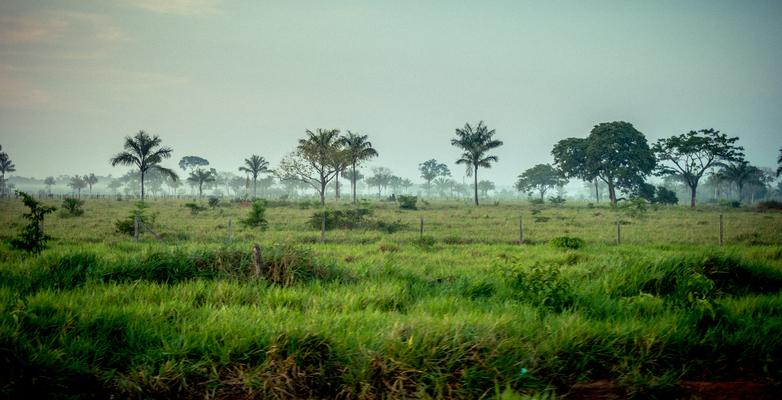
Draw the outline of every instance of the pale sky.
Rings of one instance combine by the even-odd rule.
[[[478,177],[509,186],[520,172],[538,163],[551,162],[550,150],[556,141],[571,136],[585,137],[596,123],[625,119],[652,140],[710,126],[740,139],[751,162],[761,166],[774,166],[782,138],[782,1],[309,1],[127,0],[65,1],[0,0],[0,144],[16,164],[18,176],[40,176],[91,173],[121,175],[127,168],[112,168],[107,160],[122,148],[123,138],[142,129],[159,136],[174,149],[174,157],[163,164],[173,168],[183,155],[206,157],[216,169],[236,172],[243,159],[255,152],[275,164],[294,147],[306,129],[336,128],[368,134],[381,156],[370,165],[390,167],[397,174],[418,180],[417,164],[432,157],[448,164],[460,180],[464,169],[453,164],[460,152],[449,144],[456,127],[483,119],[506,144],[496,152],[501,161]]]

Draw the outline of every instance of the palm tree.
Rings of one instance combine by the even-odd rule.
[[[362,135],[348,131],[347,135],[339,139],[347,152],[347,161],[351,167],[351,186],[354,205],[356,202],[356,185],[357,179],[356,167],[362,162],[378,156],[378,152],[372,147],[372,143],[367,140],[369,136],[365,135]]]
[[[479,205],[478,192],[478,167],[490,168],[492,162],[497,162],[498,158],[493,155],[486,155],[487,151],[501,146],[503,142],[492,138],[496,130],[489,130],[481,120],[474,129],[468,122],[462,129],[457,128],[456,131],[457,138],[451,140],[451,144],[465,151],[457,161],[457,164],[464,164],[468,165],[468,174],[472,174],[474,179],[474,199],[476,206]],[[473,166],[470,171],[469,166]]]
[[[109,160],[112,166],[121,165],[136,166],[140,172],[141,194],[141,201],[144,201],[145,194],[144,187],[145,176],[149,170],[156,170],[162,174],[167,176],[174,180],[178,179],[177,174],[172,170],[159,165],[162,160],[170,157],[173,150],[169,147],[160,147],[162,140],[156,135],[151,137],[143,131],[139,131],[134,137],[126,136],[124,145],[125,151],[117,154]]]
[[[718,173],[719,177],[726,181],[735,184],[738,191],[738,200],[742,200],[743,190],[744,184],[748,182],[752,177],[752,176],[758,172],[758,168],[749,164],[747,161],[741,161],[724,165]]]
[[[194,171],[192,171],[187,179],[192,184],[198,185],[199,195],[200,200],[202,196],[203,184],[208,183],[215,182],[216,179],[214,170],[205,170],[197,167]]]
[[[87,177],[81,177],[78,175],[74,175],[71,179],[68,184],[68,186],[77,191],[78,195],[79,200],[80,198],[80,192],[83,188],[87,186]]]
[[[88,175],[85,175],[83,179],[84,179],[85,183],[89,186],[89,192],[91,196],[91,194],[92,186],[98,182],[98,178],[92,173]]]
[[[5,195],[5,172],[15,172],[15,166],[9,157],[7,153],[0,151],[0,195]],[[0,150],[2,150],[2,146],[0,146]]]
[[[47,191],[50,196],[51,194],[51,188],[56,182],[54,177],[52,176],[48,176],[44,181],[44,183],[47,187]]]
[[[257,180],[260,173],[267,173],[271,171],[268,169],[269,163],[262,157],[257,155],[253,155],[249,158],[244,160],[245,163],[244,166],[239,167],[239,171],[251,174],[253,182],[253,197],[257,197]]]

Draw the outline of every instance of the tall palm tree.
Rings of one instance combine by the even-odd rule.
[[[251,157],[244,160],[244,166],[239,167],[239,171],[251,174],[253,182],[253,197],[257,197],[257,181],[259,174],[271,172],[268,168],[269,164],[264,157],[256,155],[252,155]]]
[[[89,186],[89,192],[91,196],[91,194],[92,186],[98,182],[98,180],[94,173],[90,173],[89,175],[85,175],[83,179],[84,179],[85,183]]]
[[[173,150],[169,147],[160,147],[162,142],[158,135],[150,136],[143,131],[139,131],[134,137],[126,136],[124,145],[125,151],[117,154],[109,160],[112,166],[123,165],[134,166],[138,168],[140,172],[141,194],[141,201],[144,201],[145,194],[144,185],[145,177],[148,171],[156,170],[174,180],[178,179],[177,174],[172,170],[159,165],[162,160],[170,157]]]
[[[750,165],[747,161],[743,161],[723,165],[723,166],[718,173],[719,177],[726,181],[735,184],[738,191],[738,200],[742,200],[742,195],[744,184],[748,182],[759,170],[757,167]]]
[[[202,199],[203,185],[206,183],[210,183],[215,182],[216,178],[216,171],[212,170],[205,170],[201,168],[197,168],[191,172],[188,178],[187,177],[188,182],[192,183],[198,186],[199,194],[199,199]]]
[[[490,168],[492,162],[498,162],[498,157],[485,154],[490,150],[501,146],[503,142],[492,138],[496,130],[490,130],[480,121],[477,126],[473,128],[469,123],[465,124],[464,128],[456,128],[456,134],[457,138],[451,140],[451,144],[464,150],[460,159],[457,160],[457,164],[466,164],[468,167],[472,165],[472,170],[467,170],[473,175],[474,181],[474,196],[475,206],[479,205],[478,192],[478,167]]]
[[[3,146],[0,146],[0,195],[4,195],[6,187],[5,186],[5,172],[15,172],[15,166],[11,160],[7,153],[1,151]]]
[[[372,147],[372,143],[368,141],[368,135],[362,135],[348,131],[346,136],[342,137],[340,141],[347,152],[347,161],[351,167],[351,187],[353,198],[353,203],[356,204],[356,185],[357,179],[356,167],[362,162],[378,156],[378,152]]]

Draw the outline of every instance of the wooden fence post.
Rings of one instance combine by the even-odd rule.
[[[227,240],[230,244],[232,241],[232,218],[230,217],[228,218],[227,227]]]
[[[322,212],[321,231],[320,239],[320,243],[325,243],[326,220],[326,212],[325,207]]]
[[[622,222],[618,221],[616,223],[616,244],[619,245],[621,244],[621,223]]]
[[[140,223],[138,214],[137,216],[134,216],[134,241],[138,242],[139,238],[139,223]]]
[[[719,214],[719,245],[722,246],[724,245],[724,229],[723,218],[723,214]]]
[[[519,243],[522,244],[524,243],[523,224],[523,217],[521,216],[519,216]]]
[[[420,218],[420,227],[419,236],[422,240],[424,229],[424,221],[422,215]]]
[[[262,265],[263,261],[262,256],[262,252],[260,247],[258,244],[254,244],[253,249],[253,259],[254,271],[255,277],[260,277],[262,272]]]

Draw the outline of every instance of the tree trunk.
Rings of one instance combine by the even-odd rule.
[[[597,179],[594,179],[595,191],[596,204],[597,202],[598,204],[600,200],[599,193],[599,183]]]
[[[202,187],[203,183],[199,183],[199,201],[202,197]]]
[[[613,182],[608,182],[609,197],[612,207],[615,207],[617,204],[615,189]]]
[[[352,165],[352,173],[351,180],[352,190],[352,194],[353,204],[355,205],[357,201],[356,200],[356,166],[354,162]]]
[[[320,190],[319,192],[321,205],[325,207],[325,194],[327,182],[326,184],[325,179],[322,175],[321,177],[320,184]]]
[[[335,174],[335,197],[338,202],[340,198],[340,191],[339,178],[340,170],[338,169]]]
[[[143,170],[141,172],[141,201],[143,202],[145,197],[144,184],[145,174]]]
[[[695,208],[696,204],[696,198],[697,184],[690,186],[691,190],[691,201],[690,206],[691,208]]]
[[[253,182],[253,198],[257,198],[257,175],[254,175]]]
[[[478,179],[477,174],[478,166],[474,164],[474,197],[475,205],[477,206],[479,205],[478,192],[477,183],[478,185]]]

